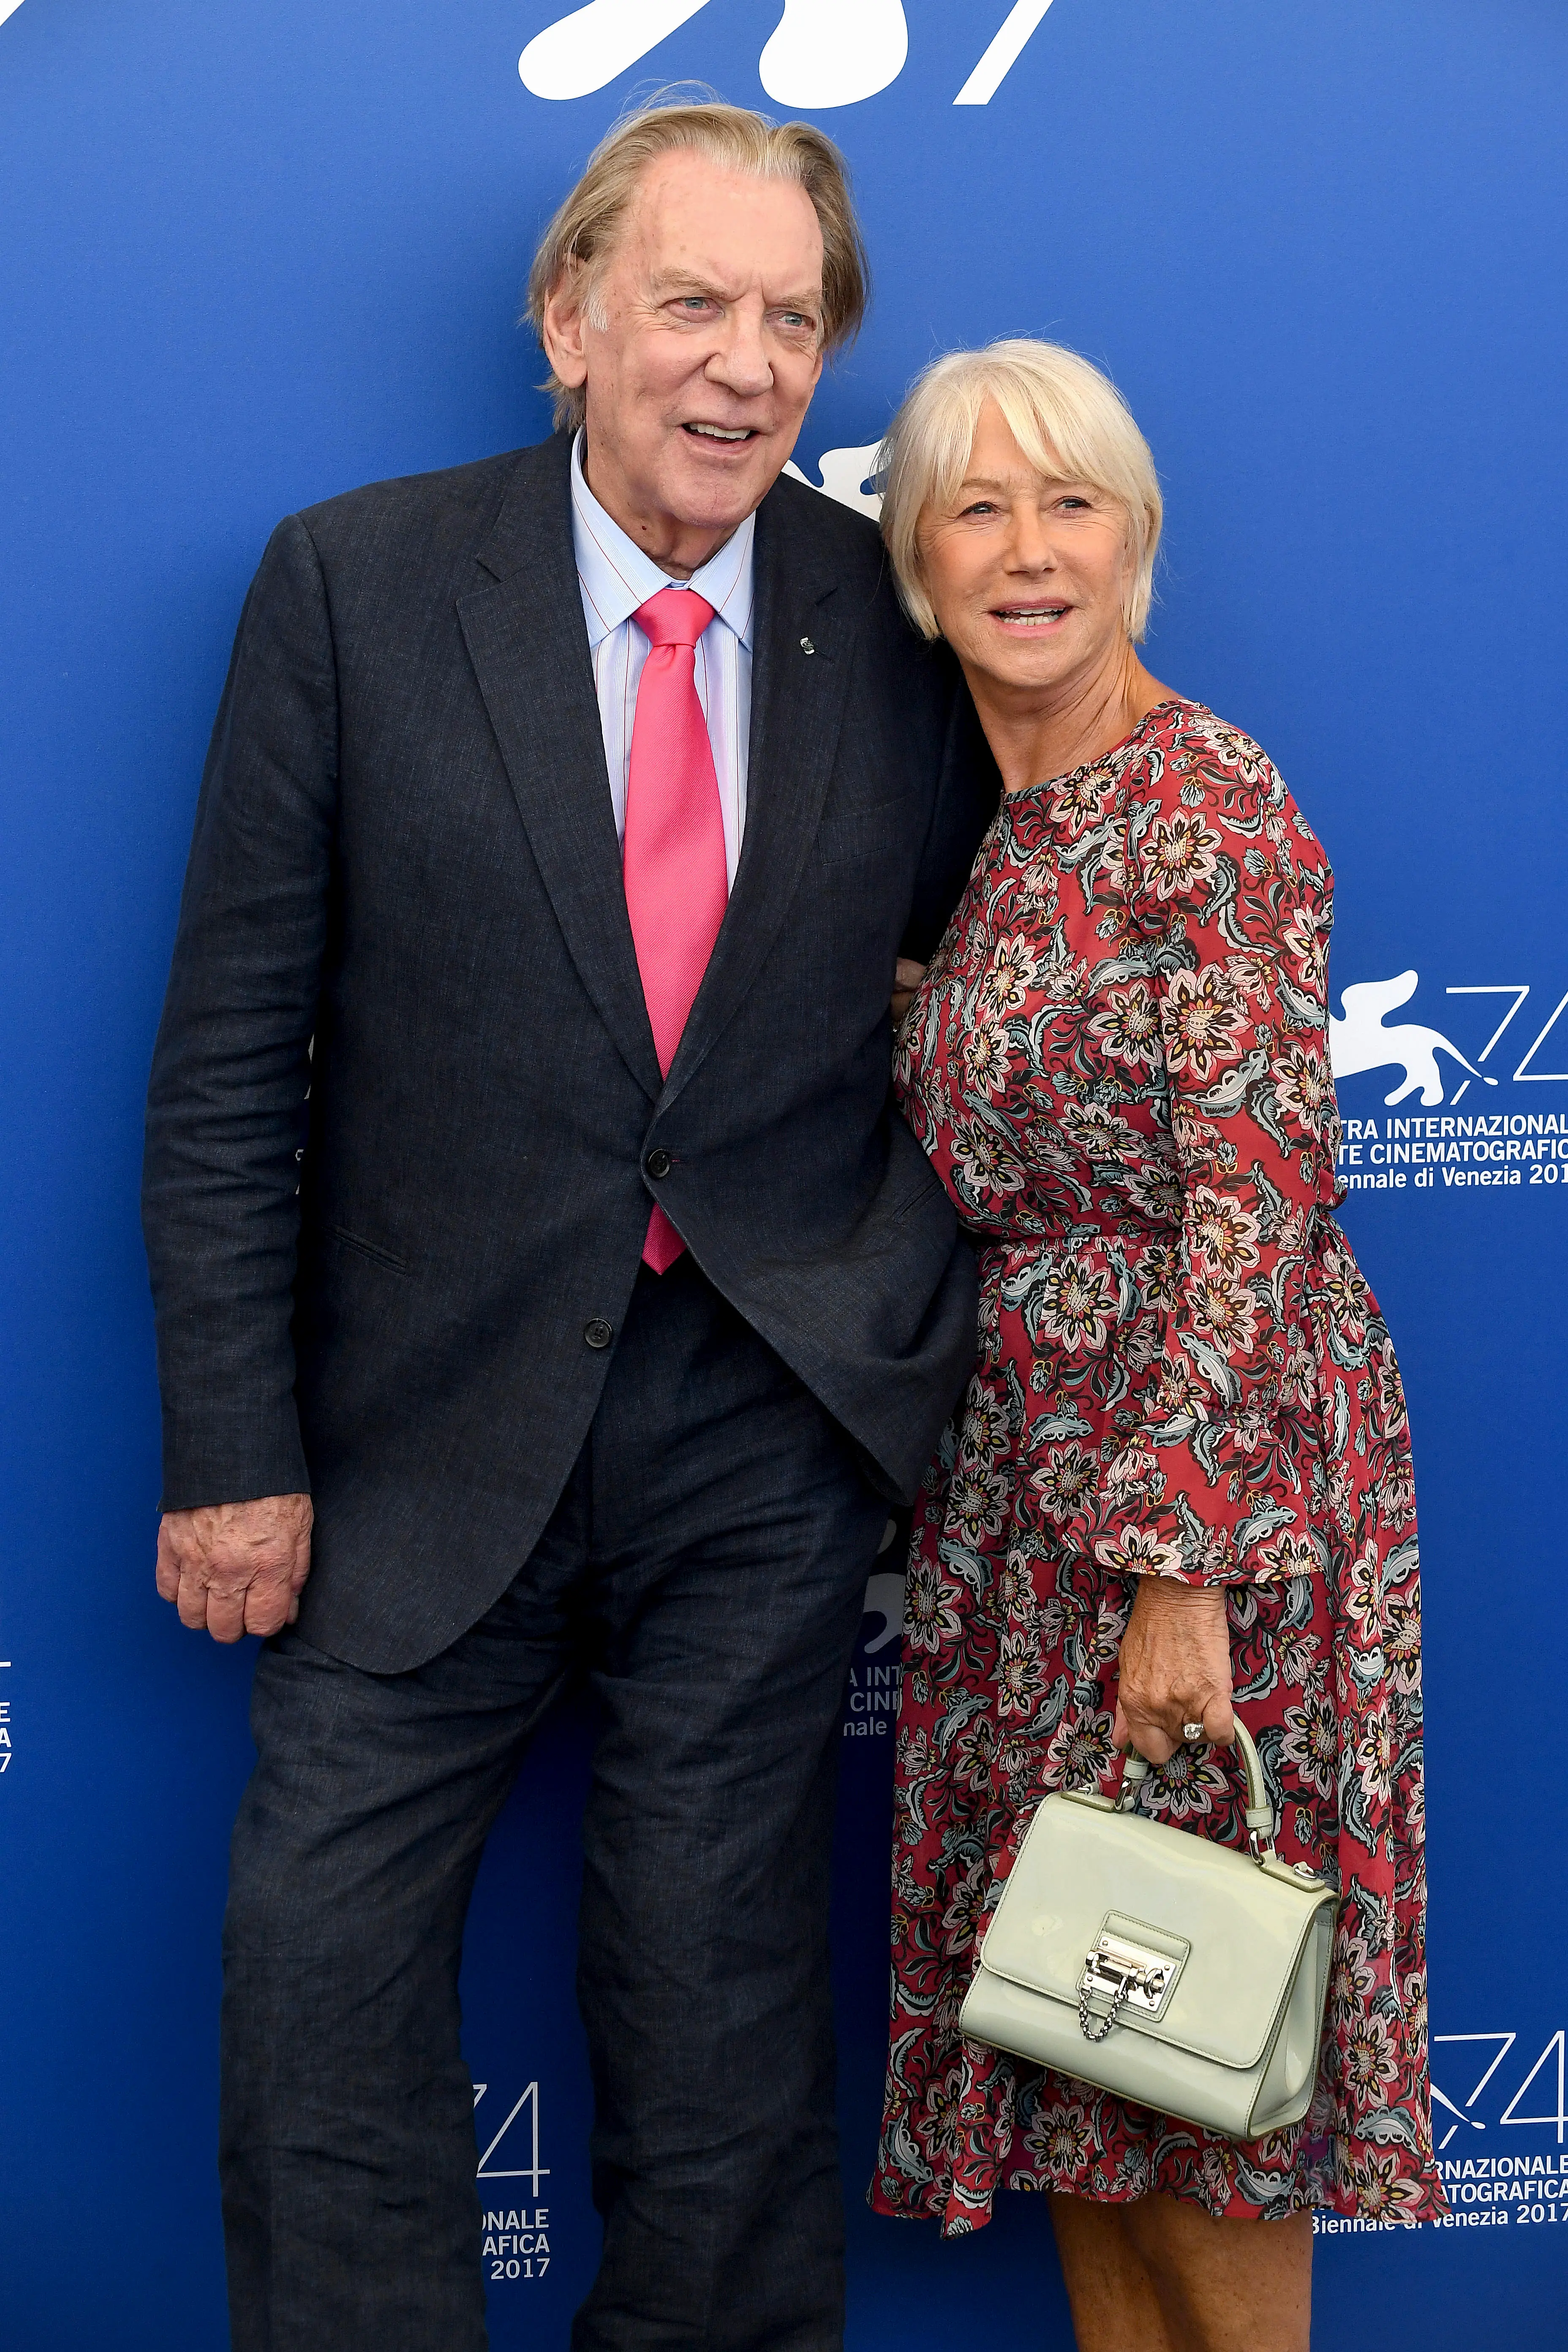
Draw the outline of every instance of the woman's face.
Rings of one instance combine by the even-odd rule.
[[[1023,453],[999,409],[989,399],[982,408],[966,474],[946,506],[927,505],[916,535],[924,583],[942,633],[966,669],[1009,689],[1048,691],[1092,676],[1126,644],[1122,603],[1130,569],[1126,518],[1120,505],[1087,484],[1040,473]]]

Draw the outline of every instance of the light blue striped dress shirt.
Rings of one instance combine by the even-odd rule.
[[[632,756],[632,716],[637,709],[637,684],[649,645],[631,615],[661,588],[693,588],[712,605],[712,619],[696,642],[696,688],[708,728],[724,823],[724,861],[733,887],[745,825],[745,758],[752,717],[752,541],[758,520],[752,514],[689,581],[673,581],[605,512],[583,477],[583,436],[579,432],[572,450],[572,536],[602,726],[616,832],[626,841],[626,778]]]
[[[721,809],[729,883],[732,887],[744,829],[751,700],[754,516],[750,516],[689,583],[672,582],[605,512],[585,482],[580,433],[574,446],[571,476],[574,552],[600,710],[616,831],[624,841],[626,789],[637,690],[649,643],[630,617],[648,598],[671,586],[689,586],[713,605],[715,616],[696,644],[695,678],[711,744]]]

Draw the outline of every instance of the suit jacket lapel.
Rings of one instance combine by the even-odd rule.
[[[833,766],[851,667],[858,624],[837,609],[837,583],[807,528],[808,513],[774,489],[758,509],[754,551],[756,599],[745,824],[742,854],[723,925],[669,1072],[661,1106],[666,1108],[704,1060],[757,976],[784,920],[816,833]]]
[[[559,436],[521,457],[497,520],[477,558],[491,579],[458,600],[468,649],[536,861],[577,971],[627,1066],[652,1099],[662,1084],[627,916],[598,708],[576,583],[570,507],[568,439]]]

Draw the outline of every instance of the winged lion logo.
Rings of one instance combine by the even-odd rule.
[[[1384,1026],[1384,1015],[1409,1001],[1418,984],[1418,971],[1412,969],[1389,980],[1352,984],[1340,992],[1344,1018],[1329,1018],[1331,1066],[1336,1079],[1386,1066],[1403,1069],[1403,1081],[1384,1097],[1386,1105],[1397,1105],[1419,1087],[1422,1104],[1429,1108],[1444,1101],[1444,1081],[1436,1058],[1439,1051],[1492,1087],[1498,1080],[1476,1069],[1451,1041],[1435,1029],[1416,1022]]]

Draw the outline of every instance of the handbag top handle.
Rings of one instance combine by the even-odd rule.
[[[1234,1716],[1236,1740],[1241,1751],[1247,1785],[1247,1800],[1244,1816],[1252,1856],[1258,1861],[1276,1861],[1274,1809],[1268,1798],[1259,1755],[1250,1732],[1238,1716]],[[1124,1759],[1119,1811],[1135,1811],[1142,1788],[1151,1769],[1149,1762],[1130,1746]]]

